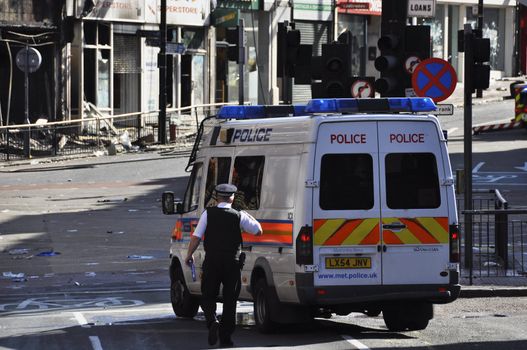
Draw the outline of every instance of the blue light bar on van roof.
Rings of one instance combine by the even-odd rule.
[[[252,119],[282,117],[300,116],[310,114],[349,113],[394,113],[405,112],[409,113],[430,112],[435,111],[437,108],[431,98],[367,98],[363,99],[347,98],[333,98],[313,99],[309,101],[307,105],[277,105],[273,106],[265,105],[234,105],[224,106],[218,111],[217,119]]]
[[[221,107],[216,117],[219,119],[257,119],[262,118],[285,117],[297,116],[302,115],[306,115],[304,111],[306,106],[304,105],[276,105],[272,106],[264,105],[249,105],[245,106],[241,105],[230,105]]]
[[[323,114],[332,113],[375,113],[422,112],[431,112],[438,109],[432,99],[426,97],[424,98],[367,98],[363,99],[347,98],[338,98],[332,99],[328,98],[322,99],[313,99],[309,101],[304,112],[311,113]]]

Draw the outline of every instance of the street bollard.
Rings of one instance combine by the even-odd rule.
[[[504,213],[497,213],[494,218],[495,222],[495,250],[497,257],[503,261],[504,267],[506,269],[508,269],[508,215]]]

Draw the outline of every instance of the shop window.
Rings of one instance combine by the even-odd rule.
[[[320,186],[320,195],[319,204],[321,209],[326,210],[367,210],[373,208],[374,202],[373,169],[373,160],[370,154],[327,154],[322,157],[321,165]]]
[[[134,35],[122,34],[114,34],[113,57],[113,70],[114,74],[113,93],[113,102],[114,114],[121,114],[135,112],[139,111],[140,93],[141,68],[140,55],[140,43],[138,37]]]
[[[110,50],[98,50],[97,65],[98,72],[97,93],[97,106],[101,108],[110,108]]]
[[[385,159],[386,193],[386,197],[387,206],[392,209],[418,209],[435,208],[439,207],[441,203],[437,165],[435,156],[431,153],[393,153],[387,155]]]
[[[84,93],[84,99],[87,101],[96,104],[96,76],[93,72],[95,66],[96,67],[96,49],[84,49],[84,69],[83,67],[84,75],[84,87],[83,85]]]
[[[186,48],[189,49],[204,49],[204,31],[201,29],[189,29],[185,28],[183,29],[182,30],[182,41]]]
[[[264,168],[265,158],[264,156],[242,156],[235,159],[232,182],[238,189],[233,207],[240,210],[254,210],[258,209],[260,205],[262,181]]]
[[[484,38],[489,38],[491,51],[490,54],[490,65],[492,70],[504,70],[504,39],[504,35],[499,35],[500,29],[503,34],[505,32],[503,27],[504,19],[504,10],[496,8],[484,8],[483,15],[484,20],[482,30]],[[473,15],[471,7],[467,7],[466,18],[467,16],[467,23],[471,23],[473,28],[477,28],[477,15]]]
[[[184,212],[188,212],[196,210],[198,208],[200,195],[201,191],[201,186],[203,174],[203,168],[202,163],[196,163],[193,167],[185,194],[184,201]]]
[[[84,44],[87,45],[96,45],[97,43],[97,22],[91,21],[86,21],[83,23],[84,35]]]
[[[435,16],[434,18],[419,18],[417,22],[418,25],[429,25],[432,45],[432,56],[439,58],[444,58],[444,33],[445,29],[444,27],[445,9],[446,5],[439,5],[439,3],[436,7]]]
[[[216,185],[229,182],[229,178],[231,162],[231,157],[214,157],[209,160],[209,164],[207,173],[205,199],[205,207],[215,206],[217,204],[216,200],[213,195]]]
[[[99,23],[98,28],[98,45],[110,46],[111,44],[111,34],[110,25],[105,23]]]

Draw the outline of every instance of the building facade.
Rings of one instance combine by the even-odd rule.
[[[161,0],[22,0],[16,1],[0,0],[0,125],[34,122],[42,118],[51,121],[85,118],[85,102],[93,103],[102,113],[112,115],[159,110],[159,76],[158,61]],[[174,108],[212,103],[238,101],[240,80],[244,82],[243,99],[252,104],[280,104],[284,83],[277,73],[277,27],[279,22],[292,22],[301,33],[301,44],[313,44],[313,55],[321,55],[322,44],[329,43],[345,30],[352,32],[352,75],[379,77],[373,63],[379,52],[376,44],[380,34],[382,0],[167,0],[168,53],[167,78],[167,106]],[[527,12],[523,3],[503,0],[485,0],[483,36],[491,39],[491,63],[492,77],[513,76],[526,71]],[[430,25],[433,56],[448,60],[457,71],[459,80],[463,78],[463,54],[458,52],[458,32],[465,23],[476,23],[478,0],[460,1],[438,0],[434,18],[408,19],[409,23]],[[236,26],[241,18],[245,24],[247,56],[241,79],[238,64],[227,59],[226,28]],[[17,55],[29,46],[39,51],[42,63],[36,71],[28,74],[29,117],[26,119],[24,72],[17,65]],[[292,88],[293,103],[311,99],[311,86],[294,84]]]

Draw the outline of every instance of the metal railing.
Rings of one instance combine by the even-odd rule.
[[[469,278],[471,285],[474,277],[480,278],[491,277],[522,277],[527,276],[526,266],[527,262],[525,246],[527,242],[527,209],[510,209],[507,202],[498,190],[491,190],[487,191],[473,191],[473,210],[464,210],[463,198],[458,200],[459,217],[461,226],[462,240],[462,251],[464,255],[462,261],[462,273]],[[472,246],[468,248],[465,244],[467,232],[465,222],[465,216],[470,216],[472,224]]]
[[[111,145],[121,145],[126,149],[134,149],[144,147],[145,145],[159,143],[158,134],[158,111],[138,112],[112,116],[104,115],[92,103],[84,103],[84,110],[88,118],[66,121],[5,126],[0,126],[0,161],[8,161],[32,158],[87,154],[106,149]],[[218,109],[226,103],[216,104],[198,105],[181,108],[167,109],[167,134],[171,143],[186,143],[191,147],[201,121],[208,116],[215,114]]]

